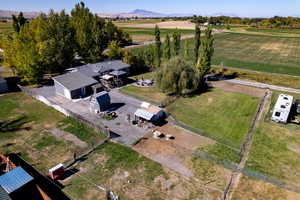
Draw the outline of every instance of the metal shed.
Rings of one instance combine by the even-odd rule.
[[[0,186],[9,194],[17,190],[26,184],[33,180],[33,176],[32,178],[22,167],[17,167],[12,170],[0,176]]]

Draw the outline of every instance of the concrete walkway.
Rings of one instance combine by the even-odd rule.
[[[230,79],[228,80],[222,80],[224,81],[235,84],[243,85],[248,86],[260,88],[267,89],[275,90],[279,91],[295,93],[300,93],[300,89],[296,89],[292,88],[284,87],[273,85],[258,82],[242,80],[238,79]]]

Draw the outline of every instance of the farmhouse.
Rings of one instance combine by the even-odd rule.
[[[288,95],[284,94],[280,94],[274,107],[273,113],[272,116],[272,120],[278,123],[280,122],[283,123],[287,123],[288,119],[291,109],[293,102],[293,96]]]
[[[7,81],[3,78],[0,77],[0,93],[4,93],[4,92],[8,91]]]
[[[103,90],[103,87],[111,88],[115,86],[120,86],[123,84],[123,80],[129,72],[130,65],[124,63],[120,60],[115,60],[113,61],[107,61],[93,64],[89,64],[85,65],[75,68],[69,69],[70,72],[53,78],[56,91],[57,94],[65,97],[69,99],[76,99],[85,97],[96,93]]]
[[[103,75],[111,73],[109,72],[117,71],[116,74],[119,71],[122,71],[129,72],[130,65],[129,65],[125,63],[120,60],[115,60],[111,61],[108,61],[91,64],[88,64],[75,68],[74,71],[78,71],[92,78],[94,78],[98,80]]]
[[[165,117],[165,112],[161,109],[146,102],[142,102],[141,107],[142,108],[138,108],[134,115],[135,116],[135,120],[140,121],[145,121],[155,123],[161,120]]]
[[[90,95],[94,92],[91,86],[99,82],[96,81],[96,80],[79,72],[69,72],[71,73],[64,74],[53,78],[56,92],[57,94],[65,97],[69,99],[76,99],[85,97]]]

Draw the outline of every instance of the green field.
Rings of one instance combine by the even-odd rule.
[[[247,31],[256,32],[271,33],[281,33],[296,34],[300,34],[300,29],[284,29],[268,28],[246,28]]]
[[[189,98],[180,98],[168,107],[168,111],[178,120],[183,123],[198,130],[209,137],[238,149],[242,143],[244,138],[248,131],[252,119],[260,99],[242,94],[224,91],[219,89],[212,89],[211,91]]]
[[[296,187],[300,188],[299,173],[300,175],[300,134],[299,136],[300,129],[299,125],[291,124],[291,123],[284,125],[285,124],[280,124],[270,121],[271,112],[280,92],[274,92],[271,100],[270,107],[266,111],[264,119],[259,126],[254,134],[253,143],[251,150],[249,159],[247,163],[247,167],[251,169],[259,172],[263,174],[287,184],[296,186]],[[296,98],[300,98],[300,94],[291,94]]]
[[[154,29],[148,28],[134,28],[124,27],[121,29],[129,33],[135,43],[136,42],[152,41],[155,39],[154,36]],[[176,31],[176,29],[160,29],[161,37],[163,38],[167,35],[165,34],[169,34],[170,38],[172,35],[172,33]],[[187,35],[194,34],[194,31],[192,30],[182,30],[178,29],[177,31],[178,31],[183,35]]]
[[[0,22],[0,38],[2,34],[6,32],[12,32],[13,31],[12,24],[11,22]]]
[[[221,33],[219,34],[215,34],[215,51],[212,63],[216,65],[245,69],[267,72],[296,75],[300,75],[300,38],[283,37],[248,34],[234,33]],[[194,44],[193,39],[189,39],[190,43],[189,49],[190,55],[190,59],[193,60],[193,50]],[[140,48],[136,48],[131,50],[135,53]],[[142,48],[150,48],[148,47],[139,47]]]

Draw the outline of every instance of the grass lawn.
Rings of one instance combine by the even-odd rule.
[[[300,188],[299,174],[300,174],[300,125],[288,124],[278,124],[274,122],[270,121],[271,112],[279,94],[278,92],[275,92],[271,99],[270,108],[267,109],[266,114],[264,120],[260,124],[255,133],[249,159],[247,163],[247,167],[251,169],[266,175],[277,180],[279,180],[287,184],[295,186]],[[292,94],[296,98],[300,98],[300,94]]]
[[[113,143],[107,143],[95,151],[89,158],[75,167],[80,170],[69,179],[63,182],[66,187],[62,190],[74,200],[88,199],[104,199],[104,192],[96,189],[95,185],[90,183],[93,183],[110,189],[120,196],[121,200],[138,199],[151,199],[155,200],[172,199],[205,199],[204,194],[208,195],[201,187],[198,183],[192,180],[187,180],[179,175],[164,168],[159,164],[148,159],[127,147]]]
[[[60,113],[40,102],[22,93],[12,93],[0,97],[0,125],[1,129],[0,134],[0,152],[5,154],[6,153],[13,152],[20,153],[21,157],[46,174],[49,168],[61,162],[67,161],[73,158],[73,152],[79,153],[86,150],[77,146],[72,142],[65,140],[62,138],[57,138],[51,133],[51,129],[59,127],[64,123],[64,127],[74,127],[75,122],[71,122],[70,120]],[[84,135],[83,133],[96,134],[84,126],[75,124],[80,127],[80,132]],[[82,139],[90,144],[94,141],[96,137],[85,138],[81,138],[76,134],[80,139]],[[70,130],[71,133],[74,132]]]
[[[160,92],[158,88],[154,86],[152,87],[140,87],[132,85],[128,86],[127,86],[120,89],[120,93],[121,92],[127,95],[132,96],[143,101],[145,101],[159,105],[161,104],[168,98],[167,95],[161,92]]]
[[[273,185],[272,184],[253,179],[245,176],[242,176],[241,180],[232,197],[232,200],[241,200],[239,199],[248,200],[258,199],[271,200],[300,200],[300,194],[282,189]]]
[[[219,89],[212,89],[212,90],[200,95],[195,96],[188,98],[180,98],[168,107],[168,111],[178,120],[207,136],[235,148],[239,148],[242,143],[244,138],[248,131],[252,119],[259,103],[259,99],[254,97],[236,93],[224,91]]]

